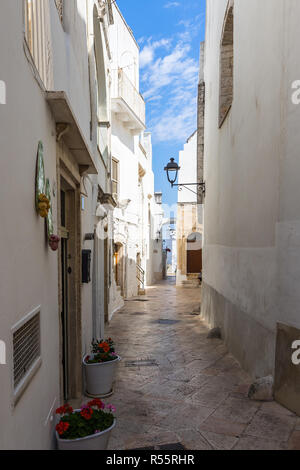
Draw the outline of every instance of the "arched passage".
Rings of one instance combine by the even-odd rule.
[[[192,232],[187,238],[187,274],[193,274],[202,272],[202,234],[198,232]]]
[[[114,246],[114,272],[116,285],[121,288],[121,293],[123,296],[124,286],[124,252],[123,245],[120,243],[115,243]]]
[[[223,29],[220,53],[220,81],[219,104],[219,127],[221,127],[232,105],[233,99],[233,76],[234,54],[234,22],[233,1],[230,1],[226,13]]]

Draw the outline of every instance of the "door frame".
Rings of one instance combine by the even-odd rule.
[[[66,229],[69,235],[68,244],[68,264],[72,271],[68,277],[68,295],[67,304],[68,308],[67,343],[69,361],[66,370],[68,387],[66,397],[64,393],[64,367],[62,363],[63,357],[63,333],[62,310],[64,302],[62,288],[62,248],[60,243],[58,254],[58,274],[59,296],[59,314],[60,336],[59,366],[60,372],[60,393],[62,399],[71,399],[80,397],[82,393],[82,374],[81,370],[82,350],[82,331],[81,308],[81,217],[80,194],[80,176],[78,166],[65,144],[62,142],[57,142],[57,205],[58,233],[61,238],[63,237]],[[66,212],[67,219],[66,223],[66,227],[61,227],[61,190],[66,190],[68,197]]]

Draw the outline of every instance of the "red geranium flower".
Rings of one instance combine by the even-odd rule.
[[[86,419],[86,420],[90,420],[92,416],[93,412],[93,409],[89,407],[87,408],[82,409],[80,414],[82,414],[80,415]]]
[[[58,425],[57,423],[56,429],[58,433],[60,436],[66,432],[70,425],[68,422],[63,422],[61,421]]]
[[[58,414],[63,415],[67,413],[71,413],[73,412],[73,408],[68,404],[64,404],[66,405],[60,407],[56,409],[56,414]]]
[[[90,407],[95,406],[99,409],[102,409],[104,404],[103,403],[100,399],[97,398],[93,400],[89,402],[88,401],[88,406]]]
[[[108,343],[103,341],[104,342],[99,343],[99,348],[102,348],[106,353],[109,352],[110,348],[109,344]]]

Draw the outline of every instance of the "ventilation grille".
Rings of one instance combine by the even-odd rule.
[[[31,367],[40,356],[40,313],[38,313],[13,333],[13,355],[14,377],[14,388],[16,388],[28,373]]]

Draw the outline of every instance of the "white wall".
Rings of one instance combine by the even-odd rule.
[[[0,409],[1,430],[0,435],[0,449],[47,448],[51,439],[52,427],[46,419],[55,399],[57,405],[59,397],[59,346],[58,327],[59,323],[57,280],[57,254],[51,251],[45,243],[45,234],[44,221],[36,214],[34,202],[35,194],[35,171],[38,141],[42,139],[44,146],[45,171],[52,184],[56,179],[56,151],[55,130],[51,115],[42,92],[34,78],[23,49],[23,29],[22,2],[2,2],[0,21],[0,39],[1,79],[7,83],[7,105],[0,105],[0,145],[1,149],[0,166],[1,177],[0,194],[0,210],[2,221],[0,225],[1,249],[0,295],[1,299],[0,330],[1,339],[7,343],[7,365],[0,367],[1,400]],[[41,339],[43,364],[15,408],[12,407],[12,326],[39,305],[41,305]],[[57,220],[56,207],[57,197],[53,197],[55,227]]]
[[[227,0],[208,0],[205,64],[206,95],[204,177],[207,189],[205,208],[204,291],[203,312],[212,323],[225,321],[226,338],[245,367],[255,375],[262,375],[273,372],[276,320],[299,327],[300,323],[297,308],[300,298],[298,286],[300,258],[299,244],[300,232],[299,179],[300,161],[298,157],[299,135],[297,129],[300,113],[300,108],[291,103],[291,82],[299,77],[300,59],[295,46],[298,36],[297,18],[300,12],[299,2],[292,0],[271,0],[246,2],[239,0],[234,1],[234,96],[232,108],[222,128],[218,130],[219,58],[219,47]],[[218,301],[220,307],[218,312],[215,306]]]
[[[50,110],[45,100],[43,88],[38,82],[24,53],[23,42],[23,24],[22,1],[14,1],[1,3],[0,28],[0,58],[1,64],[0,77],[7,85],[7,105],[0,105],[0,173],[1,177],[0,192],[0,210],[2,221],[0,225],[1,255],[0,290],[1,303],[0,326],[0,339],[7,343],[7,365],[0,367],[1,400],[0,409],[0,419],[3,424],[0,433],[0,449],[49,449],[54,441],[52,414],[60,403],[60,335],[59,331],[60,313],[58,303],[58,255],[50,250],[45,240],[44,221],[35,212],[35,173],[38,142],[43,141],[46,178],[49,177],[52,188],[57,188],[56,174],[56,129]],[[51,41],[50,48],[53,59],[54,90],[64,90],[67,94],[81,131],[93,152],[93,145],[90,141],[90,108],[86,22],[86,0],[66,1],[65,31],[60,22],[54,1],[49,1],[50,11]],[[12,326],[39,305],[41,306],[41,331],[42,365],[14,409],[12,406]],[[83,352],[87,349],[92,338],[92,284],[82,287],[82,332]],[[95,221],[95,188],[87,182],[86,210],[82,215],[82,234],[93,232]],[[57,191],[52,196],[54,224],[57,234]],[[101,170],[100,157],[94,153],[95,165]],[[92,248],[90,241],[84,244],[82,239],[82,247]],[[97,182],[103,183],[102,174]]]
[[[124,297],[136,296],[138,292],[138,282],[136,273],[137,253],[141,255],[141,266],[145,271],[145,283],[148,285],[154,282],[154,267],[153,262],[155,218],[154,183],[154,175],[152,169],[152,153],[151,134],[142,132],[136,136],[121,118],[119,112],[115,109],[112,116],[112,124],[111,133],[112,157],[119,161],[119,182],[118,205],[114,212],[114,242],[123,244],[123,252],[125,261],[124,268]],[[114,3],[113,7],[114,17],[114,25],[110,26],[109,33],[112,57],[112,88],[115,99],[118,87],[116,82],[118,75],[114,72],[121,68],[135,87],[137,96],[139,89],[139,48],[130,29]],[[123,302],[114,283],[110,292],[111,303],[110,308],[111,316],[115,309],[122,306]],[[131,101],[126,104],[131,107]]]
[[[179,163],[180,169],[178,173],[178,183],[195,183],[197,179],[197,132],[193,133],[184,145],[184,149],[179,152]],[[188,189],[184,187],[178,191],[178,202],[182,203],[197,202],[197,195],[191,191],[197,192],[197,186],[188,186]]]

